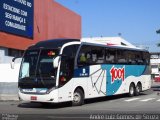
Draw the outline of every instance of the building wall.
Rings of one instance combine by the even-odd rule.
[[[12,48],[21,50],[25,50],[28,46],[42,40],[57,38],[80,38],[81,36],[81,17],[77,14],[70,10],[64,7],[58,3],[52,0],[34,0],[34,38],[32,39],[27,38],[15,35],[13,35],[8,33],[0,32],[0,46],[3,47]]]
[[[160,52],[156,52],[158,53],[151,53],[151,57],[150,61],[151,65],[151,74],[160,74]]]
[[[20,65],[20,60],[16,60],[15,68],[11,70],[11,66],[10,64],[13,57],[9,56],[8,57],[9,48],[20,50],[25,50],[29,45],[34,44],[39,41],[44,40],[58,38],[81,38],[81,17],[72,11],[64,7],[56,2],[52,0],[34,0],[34,38],[32,39],[27,38],[3,32],[0,31],[0,69],[1,73],[0,78],[0,100],[17,100],[18,98],[18,93],[17,95],[18,89],[17,84]]]
[[[12,68],[11,70],[11,65],[9,64],[0,64],[0,69],[1,73],[0,78],[0,100],[18,100],[18,79],[20,64],[16,62],[16,63],[13,70]]]

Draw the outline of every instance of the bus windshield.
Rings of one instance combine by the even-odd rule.
[[[22,88],[51,88],[55,86],[56,84],[56,72],[57,72],[56,68],[53,68],[53,58],[54,58],[59,54],[59,50],[57,49],[40,49],[36,50],[28,50],[26,51],[22,60],[22,63],[19,76],[19,87]]]

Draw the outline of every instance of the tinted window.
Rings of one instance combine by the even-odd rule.
[[[103,47],[93,46],[86,45],[82,46],[80,51],[78,57],[77,63],[79,67],[83,66],[87,66],[92,65],[101,64],[105,63],[105,49]]]
[[[106,51],[106,56],[105,60],[106,58],[106,63],[111,64],[116,63],[116,49],[111,49],[107,48]]]
[[[126,50],[120,50],[122,49],[118,50],[117,51],[117,63],[120,64],[127,64],[128,62],[128,55]]]
[[[143,54],[144,64],[150,64],[150,54],[148,52],[144,52]]]
[[[149,54],[147,52],[139,51],[127,50],[123,50],[123,54],[121,54],[122,56],[121,57],[127,61],[125,62],[126,64],[135,65],[142,65],[149,64]],[[120,63],[119,61],[118,63]]]
[[[133,51],[127,51],[127,53],[126,53],[128,57],[127,56],[128,60],[128,64],[132,64],[130,65],[134,64],[132,65],[137,64],[137,59],[136,61],[137,58],[135,57],[137,57],[135,52]]]
[[[107,48],[97,46],[83,45],[81,48],[81,49],[78,56],[77,63],[78,67],[85,66],[101,64],[121,64],[136,65],[140,65],[149,64],[149,53],[141,51],[129,50],[125,49]]]

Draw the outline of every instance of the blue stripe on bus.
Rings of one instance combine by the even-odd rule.
[[[122,82],[126,80],[127,77],[132,76],[138,77],[139,76],[143,75],[144,71],[145,73],[146,66],[144,65],[101,65],[101,69],[105,71],[106,71],[106,93],[107,97],[109,95],[114,95],[118,90],[122,84]],[[74,77],[90,77],[90,71],[89,66],[86,67],[78,68],[74,70]]]

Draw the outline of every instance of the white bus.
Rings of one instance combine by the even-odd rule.
[[[47,103],[60,103],[58,102],[72,101],[73,106],[81,105],[84,103],[84,99],[115,95],[127,93],[131,96],[138,95],[142,91],[150,89],[151,85],[150,70],[149,63],[150,56],[148,51],[141,49],[131,48],[116,46],[109,46],[101,44],[97,44],[84,42],[80,42],[80,40],[72,39],[56,39],[54,40],[42,41],[28,48],[23,55],[19,76],[18,86],[19,90],[19,98],[24,101],[38,102]]]

